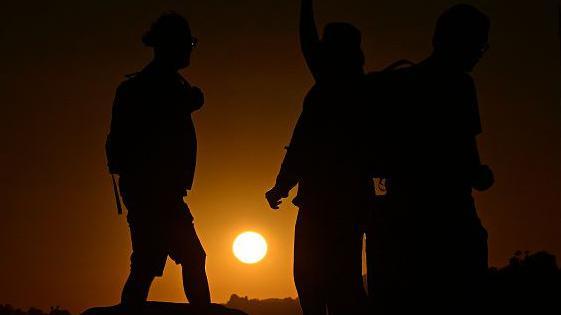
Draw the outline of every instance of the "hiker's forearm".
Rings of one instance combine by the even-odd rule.
[[[301,49],[305,59],[307,65],[313,73],[315,72],[314,65],[314,49],[319,41],[319,37],[315,21],[313,7],[313,0],[301,0],[300,19],[299,33],[300,43]]]

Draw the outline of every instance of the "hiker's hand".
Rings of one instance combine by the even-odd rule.
[[[287,194],[281,192],[279,188],[275,186],[265,194],[265,196],[271,208],[276,210],[279,209],[279,206],[282,202],[282,198],[286,198]]]
[[[196,87],[192,87],[191,91],[192,95],[192,99],[194,108],[196,110],[200,109],[204,105],[205,99],[204,94],[200,88]]]
[[[477,190],[478,191],[485,191],[492,187],[495,181],[493,172],[492,171],[489,166],[485,165],[481,165],[479,168],[474,180],[473,184],[473,188]]]

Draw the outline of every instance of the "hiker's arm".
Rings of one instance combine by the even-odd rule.
[[[110,127],[111,141],[113,141],[117,148],[122,149],[130,145],[129,141],[132,128],[128,111],[131,106],[130,96],[123,84],[117,89],[113,104]]]
[[[129,96],[122,83],[117,89],[113,104],[112,111],[110,128],[106,143],[106,151],[108,167],[111,174],[117,174],[121,173],[123,166],[123,160],[133,152],[133,150],[130,139],[131,126],[127,112],[130,101]]]
[[[468,131],[470,135],[468,146],[468,153],[470,173],[472,178],[472,186],[475,190],[482,191],[488,190],[494,183],[494,176],[492,171],[487,165],[483,165],[481,162],[480,156],[478,148],[477,137],[482,131],[476,87],[474,82],[470,75],[466,75],[465,78],[466,88],[468,92],[469,103],[471,106],[468,113],[471,117],[470,122],[471,127]]]
[[[317,80],[318,71],[317,66],[316,53],[319,40],[318,32],[315,21],[313,7],[313,0],[301,0],[300,20],[299,31],[300,46],[307,65],[315,79]]]
[[[297,185],[299,181],[302,158],[302,150],[303,132],[305,121],[305,112],[303,111],[299,118],[293,133],[289,147],[286,148],[286,152],[278,174],[276,179],[275,186],[265,194],[266,198],[271,208],[278,209],[282,199],[288,197],[289,191]]]
[[[472,187],[476,190],[481,191],[485,191],[492,187],[495,181],[493,173],[489,166],[481,164],[479,152],[476,138],[475,136],[471,138],[470,147],[470,152],[473,178],[472,183]]]
[[[296,186],[298,182],[298,178],[294,172],[295,156],[294,151],[292,151],[290,147],[287,147],[285,155],[278,175],[276,179],[275,186],[266,193],[265,196],[269,204],[272,209],[278,209],[281,203],[282,203],[282,199],[288,197],[289,192],[292,188]]]
[[[284,158],[276,180],[275,186],[281,191],[283,195],[287,195],[290,190],[295,186],[296,186],[299,180],[300,167],[302,160],[302,152],[304,133],[303,133],[306,117],[304,111],[300,116],[294,130],[290,144],[286,149],[285,157]]]

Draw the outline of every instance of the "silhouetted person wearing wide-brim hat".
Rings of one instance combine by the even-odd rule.
[[[391,72],[377,82],[376,90],[381,91],[379,100],[384,108],[385,116],[379,119],[382,123],[375,138],[383,137],[385,145],[380,152],[388,156],[384,157],[388,192],[380,207],[375,208],[367,239],[368,245],[369,292],[377,309],[395,313],[408,310],[448,311],[455,315],[477,305],[480,300],[487,268],[487,234],[478,217],[471,190],[487,190],[494,182],[492,171],[480,162],[476,138],[482,131],[474,81],[469,74],[489,47],[488,40],[490,21],[486,15],[470,5],[456,5],[444,12],[438,20],[434,34],[432,55],[417,65]]]
[[[156,20],[143,38],[144,44],[154,50],[153,60],[141,71],[129,77],[117,90],[112,116],[111,129],[107,143],[107,151],[110,173],[120,175],[119,184],[122,198],[128,210],[128,219],[132,242],[131,271],[122,293],[121,304],[128,308],[139,308],[146,301],[151,283],[155,277],[161,276],[168,256],[182,266],[183,282],[185,293],[190,303],[205,308],[210,302],[210,294],[205,269],[205,252],[197,236],[190,211],[183,199],[192,185],[196,161],[196,136],[191,114],[203,106],[204,98],[200,89],[192,87],[177,71],[189,66],[192,51],[196,44],[187,21],[177,13],[166,13]]]

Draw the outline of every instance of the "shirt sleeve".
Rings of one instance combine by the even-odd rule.
[[[276,180],[276,186],[279,187],[282,192],[287,194],[292,188],[298,184],[300,176],[301,163],[303,146],[302,144],[304,135],[303,131],[305,128],[306,114],[305,116],[305,109],[301,114],[294,130],[290,144],[286,149],[286,153]]]
[[[124,171],[129,168],[131,161],[131,157],[138,157],[142,145],[141,141],[142,137],[142,130],[138,115],[134,110],[136,99],[136,88],[131,87],[131,82],[126,81],[118,87],[114,101],[112,111],[112,115],[108,140],[106,146],[110,171],[115,172],[119,172]]]
[[[482,133],[482,126],[480,116],[477,94],[476,88],[474,82],[472,78],[468,76],[467,79],[467,101],[468,99],[467,108],[466,123],[471,136],[476,136]]]
[[[110,128],[106,143],[106,153],[108,166],[110,173],[117,174],[122,171],[123,155],[123,146],[126,144],[124,122],[125,117],[122,109],[126,106],[126,96],[123,92],[123,85],[120,85],[116,92],[112,108],[112,112]]]

